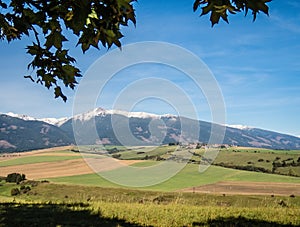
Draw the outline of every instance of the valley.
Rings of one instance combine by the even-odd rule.
[[[270,162],[263,163],[258,159],[271,160],[291,160],[297,161],[300,156],[300,151],[282,151],[257,148],[222,148],[215,162],[203,173],[198,173],[199,161],[204,152],[203,148],[193,149],[191,159],[179,173],[162,183],[146,187],[134,188],[124,186],[113,183],[94,172],[95,168],[88,165],[93,159],[97,165],[102,164],[100,171],[109,171],[120,166],[107,166],[102,158],[103,154],[116,157],[115,161],[120,164],[137,168],[146,168],[161,163],[177,150],[188,149],[181,146],[169,145],[154,147],[139,147],[107,146],[105,151],[98,145],[80,147],[70,146],[60,147],[17,153],[5,153],[0,156],[0,212],[3,216],[0,220],[0,226],[45,225],[51,223],[55,226],[75,226],[81,223],[82,226],[217,226],[230,226],[238,224],[244,226],[250,223],[259,226],[300,226],[300,177],[288,176],[278,172],[270,173],[242,170],[219,166],[220,162],[240,166],[248,163],[244,160],[251,160],[253,166],[263,165],[267,169]],[[28,179],[18,184],[5,182],[5,178],[9,173],[24,173]],[[23,213],[27,218],[13,218],[13,212]],[[19,195],[12,195],[13,191],[20,191]],[[298,175],[298,166],[293,169]],[[175,159],[179,165],[181,159]]]

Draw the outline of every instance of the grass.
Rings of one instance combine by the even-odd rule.
[[[55,183],[40,183],[36,186],[31,186],[31,191],[14,197],[10,196],[11,189],[22,186],[0,181],[0,226],[111,226],[226,226],[300,226],[300,196],[293,197],[283,196],[233,195],[221,195],[177,192],[178,189],[214,183],[221,181],[248,181],[300,183],[300,178],[231,169],[212,165],[205,173],[198,173],[198,164],[188,164],[185,168],[172,178],[160,184],[149,187],[136,189],[121,187],[108,181],[96,174],[90,174],[47,179]],[[295,159],[299,153],[294,154],[289,151],[282,153],[259,149],[260,153],[252,149],[242,149],[238,152],[230,150],[220,152],[219,161],[226,161],[241,164],[250,159],[254,162],[260,158],[266,160],[274,155],[279,156],[283,159],[291,156]],[[62,161],[82,157],[78,155],[64,156],[55,156],[55,151],[52,156],[28,156],[0,162],[0,166],[27,164],[41,162],[49,162]],[[140,148],[136,151],[128,150],[119,146],[120,154],[130,159],[142,155],[146,155],[146,148]],[[147,155],[162,155],[167,153],[171,147],[166,146],[152,151]],[[148,161],[132,164],[136,167],[147,167],[157,164],[157,161]],[[204,152],[200,148],[199,153]],[[258,162],[265,165],[266,163]]]
[[[276,227],[283,226],[299,226],[300,222],[299,218],[300,214],[299,209],[291,208],[239,208],[225,207],[203,206],[197,206],[170,204],[166,205],[154,204],[149,205],[126,203],[110,203],[106,202],[84,203],[33,203],[23,202],[21,203],[0,203],[0,211],[3,215],[0,220],[0,226],[116,226],[138,227],[143,226],[173,227],[190,226],[270,226]]]
[[[207,206],[173,205],[175,204],[163,205],[147,205],[147,206],[140,204],[125,204],[115,203],[113,204],[101,203],[93,205],[100,210],[101,214],[106,217],[116,217],[128,220],[134,223],[149,226],[217,226],[278,226],[286,224],[293,225],[299,225],[299,209],[290,209],[288,210],[280,208],[275,209],[273,208],[239,208]]]
[[[178,146],[161,146],[157,147],[143,147],[136,149],[131,150],[131,149],[116,153],[118,156],[118,154],[120,155],[119,159],[132,160],[136,160],[145,159],[147,155],[148,157],[161,156],[169,152],[173,152],[177,147]]]
[[[220,165],[225,166],[230,168],[239,167],[255,167],[252,169],[263,168],[267,172],[272,172],[273,168],[273,161],[282,163],[285,160],[290,160],[285,163],[289,164],[283,168],[277,168],[274,173],[277,174],[289,175],[290,172],[295,176],[300,176],[300,166],[290,166],[291,162],[299,163],[300,154],[300,150],[274,150],[257,148],[229,147],[231,148],[221,149],[217,157],[214,161],[214,165]],[[114,154],[118,159],[137,160],[146,159],[155,160],[159,160],[160,158],[167,159],[174,155],[176,155],[180,160],[180,150],[187,149],[177,146],[162,146],[151,149],[147,148],[131,149],[123,150]],[[194,155],[190,160],[196,163],[202,160],[202,156],[206,150],[203,148],[200,149],[193,149]]]
[[[244,171],[220,167],[216,166],[212,166],[204,173],[198,173],[198,165],[192,164],[188,164],[183,170],[176,175],[170,179],[160,184],[145,188],[144,189],[158,190],[163,191],[172,191],[179,190],[184,188],[202,185],[215,183],[219,181],[244,181],[267,182],[277,182],[296,183],[300,183],[300,178],[272,174],[268,174],[256,172]],[[54,178],[49,178],[48,180],[59,183],[63,183],[84,185],[88,185],[110,187],[122,187],[106,180],[97,174],[87,174],[81,175]],[[147,167],[155,163],[150,161],[150,162],[135,163],[134,165],[137,166]]]
[[[48,183],[41,183],[33,188],[30,192],[17,197],[16,199],[31,201],[52,202],[63,202],[67,203],[74,202],[98,202],[121,203],[165,204],[163,205],[171,204],[175,204],[199,206],[213,206],[236,207],[247,207],[251,208],[260,207],[269,207],[280,208],[279,201],[284,200],[287,206],[296,208],[296,207],[300,208],[300,196],[297,196],[293,198],[285,196],[273,196],[275,197],[258,195],[225,195],[227,196],[210,194],[189,193],[175,192],[168,192],[148,190],[143,190],[123,188],[118,188],[102,187],[78,185],[71,185]],[[16,187],[16,185],[10,185],[10,187]]]
[[[78,155],[76,156],[44,156],[40,155],[38,156],[27,156],[4,161],[0,161],[0,167],[9,166],[20,165],[37,163],[50,162],[64,161],[67,160],[78,159],[82,158],[82,157]]]
[[[269,174],[254,172],[237,170],[215,166],[211,166],[206,172],[202,173],[198,173],[198,165],[188,164],[180,173],[167,181],[161,184],[150,187],[153,189],[170,191],[178,190],[183,188],[196,186],[215,183],[219,181],[243,181],[266,182],[277,182],[296,183],[300,183],[300,179],[295,177],[282,176],[273,174]]]
[[[274,197],[268,196],[256,196],[216,195],[170,192],[165,192],[145,191],[128,189],[95,187],[68,185],[57,185],[49,183],[41,183],[35,187],[27,194],[15,197],[15,202],[11,202],[13,198],[9,199],[0,197],[0,226],[110,226],[207,226],[300,226],[300,197],[293,198],[278,196]]]
[[[280,174],[284,174],[288,175],[291,170],[294,176],[300,176],[300,166],[293,166],[287,165],[290,163],[294,162],[295,164],[299,163],[300,154],[297,153],[297,150],[294,154],[292,151],[287,152],[283,151],[274,153],[274,151],[261,149],[252,149],[250,153],[249,150],[232,150],[232,148],[227,150],[222,149],[219,153],[217,157],[214,161],[214,164],[221,164],[227,166],[244,166],[242,167],[250,166],[262,168],[272,173],[273,162],[284,163],[282,162],[288,163],[285,167],[276,168],[275,173]]]
[[[300,154],[300,150],[276,150],[263,148],[247,147],[230,147],[225,150],[232,151],[249,152],[249,153],[253,152],[254,153],[262,153],[279,154]]]
[[[2,197],[6,197],[10,196],[10,192],[12,188],[16,186],[16,185],[11,183],[7,183],[4,181],[0,181],[0,200],[2,195]]]

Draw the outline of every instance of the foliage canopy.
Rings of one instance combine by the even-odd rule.
[[[67,100],[61,89],[61,84],[72,89],[76,87],[78,77],[81,77],[80,71],[75,65],[76,60],[68,54],[69,50],[65,48],[65,43],[69,40],[65,37],[67,32],[73,34],[77,40],[77,45],[81,46],[83,53],[91,47],[99,48],[99,44],[105,48],[109,48],[114,45],[121,48],[121,43],[120,41],[123,36],[121,30],[122,26],[128,26],[130,22],[136,25],[136,18],[134,10],[134,5],[135,0],[12,0],[6,1],[0,0],[0,39],[10,42],[17,39],[21,39],[25,36],[30,36],[34,42],[26,47],[28,55],[32,55],[32,60],[28,65],[28,69],[32,69],[31,75],[23,76],[48,88],[54,87],[55,98],[60,97],[65,101]],[[243,11],[246,13],[251,9],[254,21],[258,13],[261,12],[268,14],[268,7],[266,3],[272,0],[195,0],[193,7],[194,11],[201,10],[201,16],[210,14],[210,19],[212,26],[218,23],[221,18],[228,23],[228,13],[233,14]]]

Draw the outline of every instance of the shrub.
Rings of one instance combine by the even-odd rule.
[[[20,190],[17,188],[12,188],[11,191],[11,196],[15,196],[20,194]]]
[[[21,193],[25,194],[31,190],[32,189],[28,186],[23,186],[25,185],[21,186],[20,190],[20,194]]]
[[[112,157],[116,159],[120,158],[121,156],[121,154],[113,154]]]
[[[16,173],[10,173],[12,174],[8,174],[6,178],[6,182],[16,183],[18,184],[22,181],[26,179],[26,178],[24,174]]]

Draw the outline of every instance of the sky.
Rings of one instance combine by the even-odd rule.
[[[214,77],[221,91],[225,106],[226,116],[226,124],[235,125],[246,125],[293,135],[300,136],[300,2],[296,0],[279,1],[275,0],[268,4],[270,8],[270,16],[260,13],[254,23],[250,13],[245,18],[244,13],[236,15],[229,15],[229,24],[222,21],[212,28],[208,16],[199,17],[200,11],[194,13],[192,9],[193,0],[185,1],[157,0],[148,1],[144,0],[139,0],[135,5],[137,24],[122,28],[124,36],[121,41],[124,46],[138,42],[151,41],[166,42],[183,48],[191,52],[201,60],[207,66]],[[65,103],[60,99],[55,99],[52,91],[23,78],[31,72],[27,70],[27,64],[31,61],[31,57],[26,54],[25,46],[31,43],[31,38],[26,37],[22,40],[9,43],[2,41],[0,45],[0,113],[12,112],[40,118],[49,117],[68,117],[72,115],[75,97],[78,87],[74,90],[65,90],[69,100]],[[131,88],[135,91],[147,93],[147,89],[153,89],[156,85],[135,87],[131,86],[144,79],[156,78],[168,81],[182,90],[188,95],[196,110],[198,119],[209,121],[213,120],[210,105],[202,91],[194,83],[189,77],[182,72],[166,65],[145,63],[132,66],[121,70],[109,80],[94,105],[107,109],[114,108],[116,100],[124,90]],[[77,46],[75,41],[67,45],[70,49],[70,54],[77,59],[77,65],[81,70],[83,75],[87,74],[91,66],[99,59],[115,49],[109,50],[102,48],[100,50],[92,49],[83,54]],[[168,103],[163,98],[149,96],[148,98],[134,104],[132,110],[149,112],[159,114],[176,113],[178,103]],[[191,117],[187,111],[184,115]],[[146,51],[141,49],[141,55]],[[178,95],[178,101],[183,96]]]

